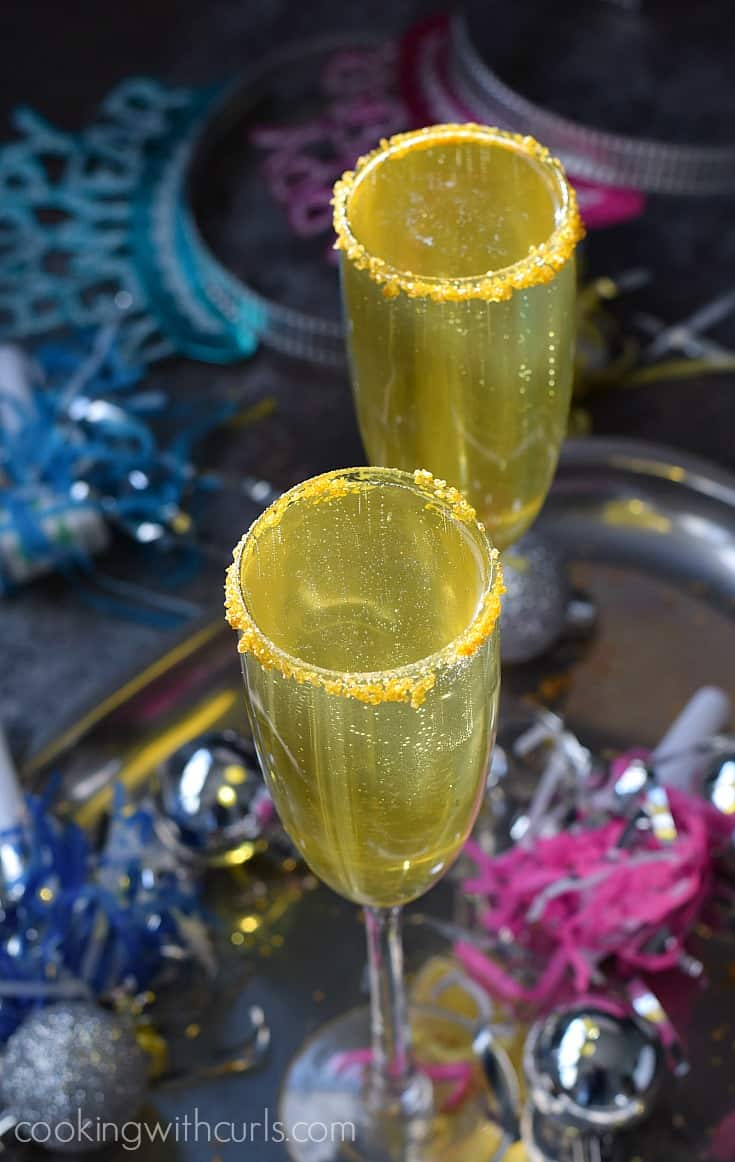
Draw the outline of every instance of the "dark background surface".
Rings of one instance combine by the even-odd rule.
[[[9,113],[18,104],[28,104],[66,130],[83,126],[110,87],[126,76],[145,73],[175,84],[199,84],[243,73],[270,48],[289,41],[326,32],[369,32],[394,36],[437,8],[415,0],[388,3],[323,0],[309,3],[173,0],[134,0],[102,6],[90,0],[22,4],[9,0],[0,7],[0,105],[5,137],[10,135]],[[177,633],[155,631],[89,611],[59,579],[38,583],[3,605],[0,715],[8,728],[14,752],[21,762],[121,680],[174,641]],[[214,438],[204,450],[204,461],[229,471],[256,473],[283,487],[314,472],[364,460],[345,376],[261,351],[250,362],[224,370],[174,359],[152,371],[149,379],[175,393],[212,393],[231,385],[275,399],[274,414],[233,439]],[[584,275],[613,274],[642,264],[652,273],[649,285],[623,304],[624,316],[643,307],[671,323],[731,284],[735,258],[732,199],[676,200],[654,199],[642,220],[590,236],[583,254]],[[728,464],[732,461],[733,376],[716,375],[627,391],[607,391],[588,402],[595,432],[630,435],[683,447]],[[253,507],[231,495],[222,495],[208,510],[202,531],[214,549],[186,595],[201,604],[205,616],[219,616],[222,568],[229,548],[254,514]],[[142,555],[120,545],[106,564],[107,571],[157,583]],[[241,253],[249,233],[255,238],[258,222],[238,220],[221,222],[218,235],[226,241],[229,230]],[[503,21],[503,7],[498,5],[491,18]],[[273,264],[284,263],[283,255],[273,253]],[[727,342],[726,326],[716,336]],[[234,172],[240,159],[231,157]]]

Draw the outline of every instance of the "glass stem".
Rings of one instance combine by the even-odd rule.
[[[401,911],[400,907],[384,908],[366,907],[365,914],[370,982],[373,1065],[372,1075],[375,1097],[383,1103],[399,1102],[406,1113],[418,1113],[427,1103],[426,1080],[418,1074],[412,1057],[406,995],[403,972],[403,954],[401,934]]]

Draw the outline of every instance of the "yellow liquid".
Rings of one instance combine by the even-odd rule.
[[[361,904],[396,905],[422,894],[440,877],[458,853],[471,828],[481,800],[495,725],[498,688],[497,633],[491,634],[470,657],[436,668],[436,683],[417,709],[405,702],[364,703],[282,675],[278,669],[265,669],[249,654],[242,656],[251,720],[259,756],[283,824],[316,875],[342,895]],[[427,505],[426,495],[404,486],[383,484],[322,503],[293,504],[277,526],[260,531],[253,554],[243,554],[241,580],[246,605],[257,624],[276,646],[307,663],[331,670],[358,672],[381,671],[414,663],[444,648],[471,623],[487,580],[487,555],[475,529],[453,520],[441,506]]]
[[[383,287],[343,256],[342,284],[353,385],[362,437],[371,463],[410,470],[420,464],[466,492],[499,549],[513,543],[532,523],[548,491],[566,428],[573,368],[575,276],[573,259],[548,283],[515,290],[507,301],[436,301],[428,297],[386,296]],[[350,195],[349,218],[354,237],[372,254],[396,269],[424,278],[467,279],[509,267],[550,236],[555,222],[555,196],[539,164],[508,149],[468,140],[411,149],[368,170]]]

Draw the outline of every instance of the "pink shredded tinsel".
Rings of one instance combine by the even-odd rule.
[[[599,962],[613,957],[618,971],[624,977],[678,966],[686,938],[699,917],[713,885],[713,854],[729,840],[734,824],[700,797],[666,788],[678,835],[674,842],[663,845],[651,833],[641,836],[633,850],[616,847],[626,823],[618,818],[594,828],[583,828],[540,839],[528,847],[520,845],[497,857],[488,856],[470,839],[464,850],[476,865],[476,873],[463,882],[464,892],[480,898],[479,917],[482,926],[503,942],[509,953],[490,960],[476,945],[464,940],[455,944],[455,953],[469,974],[498,998],[512,1004],[525,1004],[541,1009],[590,989]],[[665,951],[652,952],[648,946],[661,931],[666,931]]]

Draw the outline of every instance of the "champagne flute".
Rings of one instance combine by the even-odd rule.
[[[536,141],[482,125],[438,125],[393,137],[363,159],[335,185],[334,218],[341,260],[343,299],[352,380],[361,434],[372,463],[409,469],[421,463],[466,493],[501,551],[514,542],[533,523],[550,485],[565,432],[572,384],[575,319],[575,245],[583,233],[574,194],[559,163]]]
[[[284,826],[314,872],[335,891],[365,908],[371,991],[370,1013],[358,1010],[322,1029],[296,1057],[283,1085],[281,1111],[286,1128],[317,1121],[353,1127],[346,1156],[384,1162],[444,1159],[449,1134],[475,1134],[486,1109],[468,1111],[451,1132],[435,1115],[430,1083],[412,1061],[403,981],[399,907],[427,891],[453,862],[470,832],[481,801],[495,729],[499,682],[497,625],[502,578],[499,562],[472,507],[458,491],[421,470],[410,474],[386,467],[337,470],[307,481],[284,494],[256,520],[235,551],[226,586],[228,620],[238,632],[249,714],[258,755]],[[338,1068],[339,1054],[372,1045],[372,1065],[357,1082],[354,1070]],[[289,1148],[296,1159],[343,1157],[337,1146],[300,1144],[292,1134]]]

